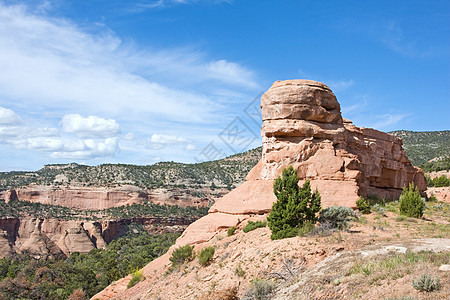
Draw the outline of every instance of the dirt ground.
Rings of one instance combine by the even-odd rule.
[[[123,286],[112,296],[121,299],[234,299],[234,293],[240,299],[249,299],[249,292],[257,278],[272,289],[270,299],[450,299],[450,272],[438,270],[442,265],[450,264],[450,205],[444,202],[428,202],[423,219],[407,218],[398,214],[398,204],[391,203],[367,215],[360,215],[357,220],[352,221],[350,231],[337,231],[273,241],[269,238],[271,233],[269,227],[259,228],[244,234],[242,230],[245,223],[240,224],[233,236],[227,236],[226,229],[206,244],[197,245],[195,249],[198,254],[203,247],[212,246],[216,249],[213,260],[209,266],[201,266],[197,259],[183,265],[179,270],[169,271],[168,254],[144,268],[144,275],[146,279],[130,289],[125,287],[130,277],[116,284]],[[428,274],[433,278],[437,276],[440,280],[440,289],[429,293],[417,291],[411,283],[423,274]],[[266,218],[264,216],[254,216],[254,220]],[[401,298],[407,296],[413,298]]]

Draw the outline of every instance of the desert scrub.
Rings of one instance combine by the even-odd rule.
[[[132,287],[138,283],[139,282],[145,279],[142,272],[141,271],[137,271],[132,273],[132,277],[128,284],[127,285],[127,289]]]
[[[450,252],[444,252],[437,253],[433,252],[420,252],[416,253],[408,251],[406,254],[395,254],[382,259],[377,259],[375,258],[365,262],[357,261],[349,271],[348,275],[355,274],[362,274],[368,277],[370,284],[376,283],[381,280],[384,280],[389,278],[393,280],[400,278],[412,272],[418,268],[428,268],[431,266],[439,266],[442,264],[446,264],[450,259]]]
[[[270,280],[260,279],[254,279],[251,283],[249,290],[247,290],[243,299],[246,299],[251,300],[249,299],[262,300],[269,299],[271,294],[273,293],[276,287],[276,283]]]
[[[325,209],[320,212],[319,217],[319,221],[323,227],[331,229],[347,230],[350,226],[350,222],[355,215],[353,209],[347,207],[341,206],[332,206]]]
[[[241,277],[245,277],[246,274],[242,267],[240,263],[239,263],[237,267],[235,268],[235,272],[234,272],[237,276]]]
[[[186,245],[178,248],[173,251],[171,257],[168,259],[170,260],[172,264],[172,268],[177,268],[181,265],[194,259],[195,254],[193,250],[194,246]]]
[[[400,213],[409,216],[407,217],[421,218],[423,215],[425,205],[423,201],[417,188],[413,183],[410,183],[408,188],[404,187],[402,193],[400,197],[400,201],[399,205]]]
[[[412,284],[414,288],[422,292],[431,292],[435,290],[439,290],[440,288],[440,282],[439,277],[432,277],[431,275],[427,274],[423,274],[416,280],[412,279]]]
[[[362,198],[364,197],[360,197],[356,202],[357,209],[362,213],[365,214],[369,214],[371,211],[371,206],[368,199]]]
[[[305,236],[309,233],[313,231],[315,229],[315,225],[312,222],[308,221],[302,224],[302,225],[298,227],[297,234],[299,236]]]
[[[199,255],[199,263],[201,266],[205,266],[209,264],[212,260],[215,252],[215,248],[213,247],[207,247],[203,249],[202,249]]]
[[[234,226],[230,227],[227,231],[227,235],[228,237],[233,235],[234,234],[236,230],[236,226]]]
[[[386,216],[386,208],[380,205],[380,204],[376,204],[372,206],[372,211],[373,211],[379,215],[379,216],[384,217]]]
[[[267,222],[265,221],[260,221],[252,222],[254,221],[249,221],[245,227],[244,227],[243,231],[246,233],[250,231],[254,230],[258,228],[266,227],[267,226]]]

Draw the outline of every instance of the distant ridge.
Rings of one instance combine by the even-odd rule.
[[[47,165],[37,172],[0,172],[0,189],[4,190],[27,185],[33,183],[47,185],[67,183],[80,186],[105,186],[134,185],[144,189],[180,187],[196,188],[205,187],[227,187],[231,189],[244,181],[246,175],[259,160],[261,156],[261,147],[260,147],[219,160],[190,164],[171,162],[162,162],[146,166],[142,166],[123,164],[104,164],[94,167],[76,164],[77,163]],[[434,168],[440,169],[450,157],[450,131],[428,131],[418,132],[403,130],[389,132],[401,138],[408,157],[414,165],[424,167],[427,171],[426,163],[432,160]]]
[[[261,146],[254,149],[218,160],[192,164],[169,162],[161,162],[153,165],[143,166],[124,164],[104,164],[97,166],[80,165],[75,163],[47,165],[35,172],[22,172],[18,171],[6,172],[0,172],[0,190],[15,188],[33,183],[41,185],[61,185],[68,184],[78,186],[106,186],[111,187],[123,185],[133,185],[142,189],[165,188],[190,188],[213,187],[232,188],[244,181],[245,177],[261,157]]]
[[[403,130],[389,132],[392,134],[403,139],[403,146],[407,153],[408,157],[415,166],[420,166],[430,161],[438,161],[450,157],[450,130],[442,131],[428,131],[418,132]]]

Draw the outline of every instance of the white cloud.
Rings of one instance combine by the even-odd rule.
[[[180,159],[179,150],[195,148],[187,138],[178,137],[176,132],[181,128],[189,131],[201,127],[203,135],[206,123],[210,130],[216,130],[224,120],[228,119],[235,104],[252,96],[257,85],[256,75],[242,64],[218,57],[213,57],[188,44],[169,49],[153,48],[150,44],[144,49],[129,40],[124,41],[103,24],[86,24],[80,25],[63,18],[50,17],[50,13],[57,12],[49,1],[41,5],[34,4],[8,5],[0,0],[0,108],[0,141],[10,153],[3,153],[5,157],[13,157],[12,153],[19,148],[24,154],[24,160],[29,161],[35,165],[48,163],[49,157],[56,159],[96,159],[116,155],[124,161],[134,160],[134,154],[147,148],[160,149],[172,144],[175,152],[165,151],[164,155],[170,159]],[[168,135],[155,135],[147,140],[143,140],[149,129],[155,132],[164,130]],[[236,92],[228,95],[216,94],[218,90]],[[39,159],[32,161],[37,156],[31,152],[44,153]],[[119,152],[118,142],[127,152]],[[175,128],[166,131],[168,123]],[[121,135],[121,130],[129,133]]]
[[[398,123],[407,117],[411,115],[412,114],[395,114],[387,113],[389,114],[385,114],[377,116],[378,121],[377,121],[370,126],[368,127],[379,129],[383,129]]]
[[[123,139],[126,140],[133,140],[135,137],[134,133],[130,132],[128,132],[128,133],[124,135]]]
[[[213,78],[219,79],[219,80],[240,85],[247,85],[251,87],[257,87],[257,84],[250,78],[254,77],[252,73],[241,66],[235,63],[224,60],[213,61],[213,62],[209,63],[208,67],[209,75]]]
[[[0,125],[0,142],[11,145],[17,149],[25,149],[29,150],[49,153],[50,157],[55,158],[84,159],[114,156],[119,149],[117,137],[107,137],[119,133],[118,124],[113,120],[107,120],[93,116],[84,118],[79,115],[66,115],[61,123],[63,127],[63,132],[75,133],[79,136],[90,136],[96,139],[85,139],[67,136],[60,136],[60,132],[57,128],[49,127],[33,128],[29,125],[25,124],[20,120],[21,124],[16,126],[4,125]],[[4,115],[8,116],[12,123],[17,122],[16,113],[10,109],[3,108]]]
[[[83,113],[104,114],[132,119],[152,115],[159,118],[189,122],[201,122],[207,119],[212,119],[216,105],[214,99],[202,92],[190,90],[182,91],[177,89],[183,82],[192,89],[194,78],[196,87],[202,84],[209,87],[226,84],[252,88],[256,86],[253,73],[238,64],[224,60],[212,61],[202,54],[189,48],[158,51],[144,51],[125,43],[112,32],[104,29],[98,34],[91,34],[64,19],[48,18],[30,13],[24,6],[8,6],[0,4],[0,92],[0,96],[7,101],[14,100],[17,104],[34,106],[37,108],[70,111],[84,109]],[[177,88],[171,87],[177,81]]]
[[[174,5],[181,4],[192,4],[199,3],[203,2],[216,4],[225,3],[230,3],[234,1],[232,0],[156,0],[150,1],[146,0],[144,1],[136,1],[134,2],[132,7],[128,8],[128,11],[133,12],[139,12],[144,11],[150,9],[170,7]]]
[[[0,125],[17,125],[22,123],[22,121],[21,119],[13,110],[6,108],[0,106]]]
[[[166,145],[170,144],[174,145],[178,144],[179,145],[183,145],[189,142],[188,140],[182,137],[173,136],[160,134],[153,134],[150,139],[147,140],[147,144],[146,147],[154,150],[158,150],[163,149]]]
[[[97,141],[90,139],[85,140],[81,141],[74,141],[77,143],[72,144],[73,141],[68,141],[64,143],[62,149],[59,151],[55,151],[51,153],[51,158],[68,159],[89,159],[99,157],[109,157],[114,156],[119,149],[118,144],[117,138],[108,138],[102,141]]]
[[[78,137],[111,137],[115,136],[120,133],[120,129],[119,125],[115,120],[111,119],[105,119],[95,116],[89,116],[85,118],[78,114],[71,114],[63,116],[61,121],[62,127],[63,132],[75,133]]]
[[[187,139],[181,137],[171,136],[167,135],[153,134],[150,140],[152,143],[171,144],[182,143],[186,143],[187,141]]]
[[[185,149],[191,151],[193,151],[197,149],[195,145],[191,144],[188,144]]]
[[[340,91],[345,90],[354,85],[354,81],[350,79],[351,80],[346,80],[330,81],[329,84],[330,88],[334,91],[336,92]]]

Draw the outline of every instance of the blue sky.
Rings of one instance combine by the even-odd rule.
[[[0,167],[0,171],[19,170],[37,170],[45,164],[75,162],[93,165],[104,163],[152,164],[159,161],[193,162],[219,158],[260,145],[258,107],[258,96],[276,80],[295,79],[311,79],[323,82],[331,87],[341,104],[343,115],[357,125],[387,131],[399,129],[422,131],[450,129],[450,3],[446,1],[232,1],[208,0],[112,1],[0,1]]]

